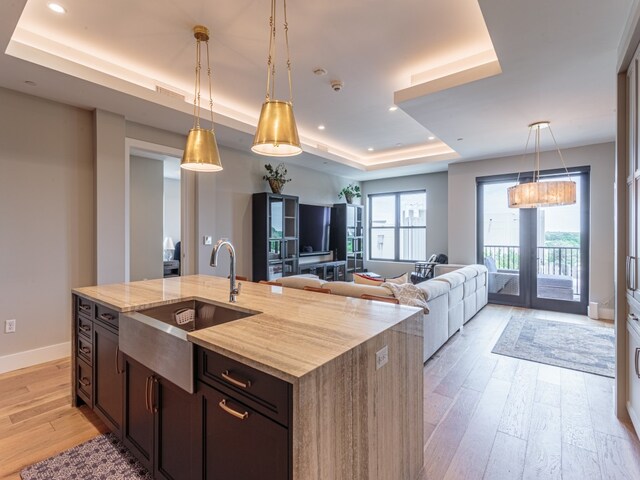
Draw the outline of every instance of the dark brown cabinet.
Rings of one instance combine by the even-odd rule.
[[[211,480],[240,479],[245,480],[287,480],[289,476],[289,438],[287,429],[252,409],[235,398],[200,382],[199,388],[204,434],[203,457],[204,479]]]
[[[140,363],[125,356],[125,400],[124,404],[125,416],[123,436],[124,443],[149,471],[153,472],[155,479],[178,480],[188,480],[197,478],[198,466],[200,461],[198,435],[200,429],[196,422],[197,397],[183,390],[162,378]]]
[[[123,442],[149,471],[153,471],[154,436],[153,387],[153,371],[125,355],[124,366],[125,383],[124,396],[124,409]]]
[[[93,348],[95,352],[94,361],[94,409],[98,415],[113,432],[120,437],[123,417],[123,375],[122,360],[118,346],[118,335],[96,322],[94,326]]]

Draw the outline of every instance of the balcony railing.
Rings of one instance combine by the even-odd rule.
[[[562,276],[571,277],[573,281],[573,289],[574,295],[579,295],[580,291],[580,271],[581,267],[579,247],[537,247],[537,273],[552,276]],[[495,260],[497,270],[515,271],[519,271],[520,267],[520,247],[516,246],[492,245],[486,245],[484,248],[484,257],[490,257]]]

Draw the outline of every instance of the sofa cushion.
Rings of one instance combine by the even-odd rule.
[[[335,281],[333,282],[326,282],[322,283],[322,287],[330,290],[332,294],[358,298],[363,294],[388,297],[393,297],[393,296],[390,290],[384,287],[371,285],[359,285],[352,282],[347,282]]]
[[[450,272],[434,278],[433,280],[436,281],[446,282],[453,288],[463,284],[466,280],[465,276],[457,272]]]
[[[466,280],[469,280],[478,276],[478,270],[471,266],[464,266],[466,267],[460,269],[455,272],[464,276]]]
[[[434,299],[445,294],[449,292],[450,288],[449,283],[440,281],[438,282],[434,280],[429,280],[422,282],[416,286],[421,289],[425,292],[425,296],[427,301]]]
[[[278,283],[284,287],[288,287],[293,288],[302,289],[306,286],[320,288],[325,282],[321,280],[316,276],[313,277],[297,275],[295,276],[283,277],[275,280],[276,283]]]

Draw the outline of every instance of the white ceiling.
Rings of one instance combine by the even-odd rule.
[[[550,119],[561,147],[611,141],[615,130],[615,71],[617,46],[634,0],[579,0],[520,2],[507,0],[374,0],[288,1],[294,85],[294,107],[306,153],[289,161],[357,179],[365,179],[445,170],[449,161],[470,160],[522,152],[527,133],[528,122]],[[88,108],[102,108],[123,114],[130,120],[185,134],[191,124],[189,103],[154,92],[156,84],[191,96],[195,49],[191,28],[199,22],[210,27],[216,110],[216,131],[220,144],[248,151],[260,106],[264,99],[268,0],[238,0],[215,3],[189,0],[87,2],[80,0],[59,0],[68,12],[60,16],[46,8],[47,0],[13,0],[0,3],[0,51],[0,86]],[[473,68],[493,60],[492,74],[473,77]],[[334,79],[343,80],[345,88],[337,94],[328,85]],[[320,77],[313,74],[314,67],[325,67],[329,75]],[[401,109],[389,113],[395,97]],[[327,125],[324,131],[317,130],[317,124]]]

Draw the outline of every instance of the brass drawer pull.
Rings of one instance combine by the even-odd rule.
[[[637,377],[640,378],[639,364],[640,348],[636,348],[635,351],[635,372]]]
[[[87,355],[91,353],[91,349],[90,348],[85,346],[81,346],[80,350]]]
[[[249,413],[246,411],[242,413],[235,410],[227,406],[226,399],[222,399],[219,403],[220,408],[221,408],[226,412],[235,417],[241,420],[245,420],[249,417]]]
[[[100,314],[99,318],[103,320],[108,322],[112,322],[115,318],[113,315],[106,313],[102,313],[104,314]]]
[[[238,387],[246,389],[251,387],[251,382],[248,380],[244,381],[233,378],[230,373],[229,370],[225,370],[225,371],[221,373],[222,378],[229,382],[230,383]]]
[[[91,306],[89,305],[81,304],[80,303],[79,308],[84,311],[89,311],[91,310]]]
[[[155,402],[156,389],[157,389],[156,385],[158,384],[158,379],[154,376],[152,376],[152,380],[150,386],[150,403],[151,411],[152,413],[156,413],[158,412],[158,408]]]
[[[91,329],[91,327],[90,326],[81,324],[80,326],[79,324],[79,329],[85,332],[89,332]]]
[[[83,377],[79,379],[79,381],[83,386],[88,387],[92,384],[91,383],[90,381],[87,377]]]

